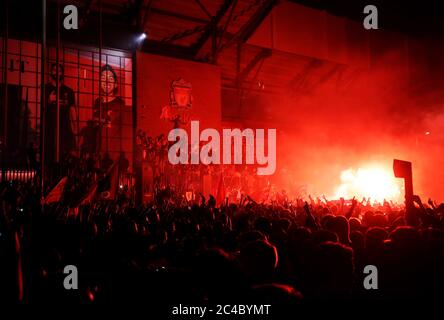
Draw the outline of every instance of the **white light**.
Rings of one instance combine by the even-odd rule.
[[[388,169],[382,166],[368,166],[364,168],[358,168],[357,170],[349,169],[342,171],[340,177],[341,183],[336,190],[335,199],[343,198],[350,199],[354,196],[360,198],[365,197],[369,197],[380,202],[384,199],[391,200],[400,201],[401,191],[401,186],[399,181],[395,179]]]
[[[428,131],[424,133],[426,134],[424,135],[430,135],[430,132]]]
[[[147,38],[147,35],[144,31],[143,33],[139,35],[137,40],[140,42],[141,42]]]

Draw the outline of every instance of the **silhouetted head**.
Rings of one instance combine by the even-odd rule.
[[[319,244],[325,242],[339,242],[337,234],[331,231],[325,230],[318,230],[312,234],[311,239],[313,244]]]
[[[384,247],[384,241],[388,238],[388,234],[386,230],[380,227],[373,227],[369,229],[368,229],[365,236],[365,247],[368,253],[371,254],[375,254],[382,251]]]
[[[352,217],[349,219],[350,231],[361,231],[362,227],[361,222],[359,219]]]
[[[239,246],[242,247],[247,244],[251,242],[259,240],[263,240],[265,241],[268,239],[267,238],[264,234],[259,231],[248,231],[250,232],[245,232],[240,235],[238,241],[239,239]]]
[[[365,247],[365,238],[362,232],[358,231],[352,231],[350,234],[351,245],[354,250],[363,250]]]
[[[394,231],[392,231],[389,236],[390,244],[391,248],[400,253],[412,252],[413,253],[417,251],[420,245],[420,239],[419,234],[415,228],[406,226],[401,227],[397,227]]]
[[[383,227],[387,226],[388,221],[385,215],[381,213],[376,213],[376,214],[369,216],[367,221],[367,225],[370,227]]]
[[[309,289],[313,295],[319,298],[331,298],[336,299],[346,297],[350,295],[352,291],[354,271],[353,252],[351,248],[338,243],[326,242],[317,246],[313,253],[309,266]]]
[[[254,225],[255,229],[267,235],[270,235],[271,231],[271,221],[268,219],[264,217],[258,217],[255,222]]]
[[[294,227],[290,228],[288,238],[289,236],[289,240],[293,245],[297,245],[300,246],[307,240],[311,237],[311,230],[305,227],[298,227],[292,228]]]
[[[270,304],[274,306],[284,307],[286,306],[294,308],[297,304],[301,303],[303,298],[301,293],[294,288],[288,285],[272,283],[270,284],[265,284],[253,286],[251,292],[251,296],[252,300],[256,303],[266,304]]]
[[[196,257],[194,269],[196,277],[199,279],[199,287],[203,290],[206,295],[215,296],[223,296],[233,290],[239,280],[239,279],[235,262],[233,258],[230,254],[219,248],[214,248],[203,251]]]
[[[335,216],[327,221],[325,225],[325,229],[330,231],[336,233],[341,243],[346,245],[350,245],[349,232],[349,224],[347,218],[343,216]]]
[[[261,240],[256,240],[245,245],[240,252],[240,262],[242,270],[247,277],[249,277],[251,282],[257,284],[270,282],[278,263],[278,254],[275,246],[274,246],[267,241]]]
[[[324,216],[323,216],[321,220],[321,224],[322,228],[326,229],[326,224],[332,219],[335,217],[333,214],[328,214]]]

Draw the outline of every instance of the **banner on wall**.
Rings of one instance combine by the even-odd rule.
[[[132,158],[132,59],[130,55],[120,51],[104,49],[100,57],[97,48],[73,48],[64,45],[59,51],[59,65],[57,66],[57,53],[55,47],[48,47],[47,73],[45,77],[46,105],[45,148],[48,163],[52,163],[56,159],[57,87],[57,78],[60,86],[59,97],[60,132],[59,137],[60,155],[68,153],[80,154],[85,152],[106,154],[113,160],[118,159],[123,153],[126,158]],[[32,145],[36,148],[39,144],[40,118],[40,87],[41,73],[40,45],[32,42],[12,39],[8,39],[6,65],[1,67],[0,83],[4,82],[3,72],[7,71],[8,95],[8,121],[13,132],[8,132],[8,140],[15,138],[8,145],[15,146],[16,150],[9,150],[11,154],[22,153],[26,158],[26,149]],[[15,134],[16,128],[20,128],[20,135]],[[4,113],[3,98],[0,103]]]
[[[201,128],[221,128],[221,97],[220,68],[216,66],[138,52],[136,57],[138,66],[137,75],[137,109],[138,119],[137,128],[145,132],[150,136],[167,135],[172,128],[178,127],[189,129],[190,120],[199,120]]]

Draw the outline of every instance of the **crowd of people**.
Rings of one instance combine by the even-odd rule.
[[[268,176],[257,176],[257,165],[233,164],[190,164],[185,164],[178,166],[169,163],[168,158],[168,151],[173,142],[167,140],[167,137],[163,134],[154,137],[139,129],[136,136],[136,158],[139,163],[145,163],[149,169],[149,177],[145,179],[143,189],[145,193],[153,193],[168,186],[182,193],[190,192],[195,193],[210,193],[228,198],[230,202],[238,202],[243,194],[247,194],[261,202],[275,200],[280,197],[285,195],[286,191],[277,188],[277,183]],[[223,196],[219,190],[221,183],[223,186]]]
[[[5,263],[1,263],[2,301],[17,303],[39,303],[86,304],[131,303],[159,307],[179,303],[269,303],[297,309],[298,305],[319,301],[343,301],[372,302],[397,300],[442,298],[441,286],[444,282],[444,204],[437,204],[430,200],[425,204],[416,196],[418,225],[406,225],[403,206],[387,202],[379,204],[367,200],[331,200],[323,198],[294,199],[282,198],[278,201],[259,203],[245,194],[238,202],[218,202],[213,196],[200,198],[190,201],[168,189],[159,192],[151,203],[138,206],[128,199],[100,200],[73,208],[69,203],[57,202],[42,207],[37,188],[33,183],[2,182],[1,191],[0,240]],[[79,290],[66,290],[63,285],[63,268],[68,265],[77,266],[79,274]],[[375,265],[378,271],[378,290],[366,290],[363,285],[365,265]]]

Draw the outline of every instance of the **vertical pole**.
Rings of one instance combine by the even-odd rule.
[[[81,50],[77,49],[77,66],[78,64],[77,73],[77,89],[76,110],[76,125],[77,129],[76,130],[77,134],[76,145],[79,156],[81,154],[80,141],[80,121],[79,116],[80,112],[80,51]]]
[[[217,24],[215,21],[212,25],[212,64],[217,64],[217,53],[218,49],[217,40],[218,33]]]
[[[6,169],[5,167],[7,147],[7,130],[8,100],[8,92],[7,87],[8,83],[7,70],[7,65],[8,43],[9,37],[8,4],[9,0],[5,0],[5,8],[4,12],[5,16],[5,26],[3,38],[3,90],[3,112],[4,110],[3,119],[3,127],[4,131],[0,147],[0,150],[2,158],[2,164],[1,181],[5,181]]]
[[[240,77],[241,60],[242,46],[241,42],[240,41],[237,45],[237,51],[236,60],[237,58],[236,65],[236,79],[237,97],[236,95],[238,106],[238,117],[242,116],[241,115],[242,109],[241,111],[242,105],[242,85]]]
[[[57,0],[57,28],[56,26],[57,33],[56,56],[56,113],[56,149],[55,147],[56,153],[56,158],[57,168],[60,161],[60,78],[59,74],[61,70],[59,65],[60,35],[60,0]]]
[[[139,152],[136,141],[137,129],[138,124],[137,119],[137,56],[137,52],[135,51],[132,56],[132,106],[133,110],[132,114],[133,130],[133,165],[135,178],[135,182],[133,188],[133,199],[135,199],[135,203],[138,205],[142,204],[143,198],[143,159],[139,161],[138,160],[139,155],[136,153]],[[134,196],[135,192],[135,198]]]
[[[271,10],[270,15],[269,13],[270,19],[270,35],[271,49],[274,50],[274,35],[275,29],[274,14],[274,10]]]
[[[123,132],[124,128],[123,121],[124,116],[123,115],[123,109],[126,104],[125,98],[126,98],[126,94],[125,96],[124,95],[125,91],[125,80],[124,76],[126,75],[125,62],[125,57],[119,57],[120,75],[120,92],[121,96],[124,96],[124,97],[124,101],[123,105],[121,104],[120,103],[119,109],[121,121],[119,128],[119,136],[120,134],[119,141],[119,151],[122,152],[123,150]],[[123,60],[123,66],[122,63],[122,58]],[[122,80],[122,76],[123,74],[123,78]],[[123,89],[123,94],[122,92]],[[119,156],[120,158],[120,153]]]
[[[99,0],[99,65],[98,72],[99,82],[99,86],[98,91],[99,95],[98,99],[99,105],[98,104],[99,110],[99,138],[98,145],[99,157],[99,161],[101,161],[102,157],[102,138],[103,134],[102,111],[101,87],[101,78],[100,71],[102,64],[102,30],[102,2],[103,1]]]
[[[45,115],[46,111],[45,86],[45,72],[46,50],[46,0],[42,0],[42,32],[41,55],[41,61],[40,98],[41,107],[40,108],[40,153],[41,175],[40,180],[41,194],[41,199],[45,198],[44,197],[44,190],[45,162]]]

